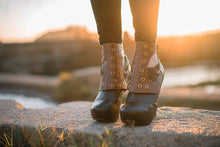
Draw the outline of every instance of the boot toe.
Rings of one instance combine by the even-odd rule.
[[[134,126],[141,125],[149,125],[152,121],[155,115],[156,115],[156,111],[157,107],[155,105],[149,104],[150,105],[145,106],[147,105],[140,107],[142,106],[136,106],[132,107],[124,106],[122,107],[120,112],[121,120],[122,122],[127,124],[130,125],[136,125]]]
[[[118,110],[114,109],[101,109],[93,108],[95,109],[91,109],[91,112],[92,118],[98,121],[103,122],[113,122],[117,121],[119,114],[119,107]]]
[[[103,122],[113,122],[117,121],[119,114],[121,102],[121,100],[119,100],[120,92],[112,91],[100,91],[99,94],[93,104],[90,110],[92,118],[95,120]]]

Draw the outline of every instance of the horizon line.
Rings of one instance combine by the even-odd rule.
[[[64,27],[58,28],[54,28],[43,31],[39,33],[33,37],[28,38],[30,39],[24,38],[18,39],[14,39],[14,41],[3,41],[5,40],[0,38],[0,45],[1,43],[4,44],[8,44],[25,43],[32,43],[36,41],[34,40],[36,40],[42,36],[48,33],[55,32],[63,31],[68,30],[66,29],[73,27],[71,28],[78,27],[85,28],[89,31],[87,32],[98,34],[97,31],[95,31],[89,30],[87,26],[83,25],[69,25]],[[157,38],[164,38],[175,37],[198,36],[206,35],[215,33],[220,32],[220,28],[218,29],[207,30],[205,31],[197,32],[182,34],[165,35],[158,35]],[[127,30],[123,30],[123,33],[121,34],[124,34],[124,32],[128,32],[133,38],[134,36],[134,34],[133,34]]]

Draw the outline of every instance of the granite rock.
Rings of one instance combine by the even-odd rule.
[[[220,146],[220,111],[215,111],[200,109],[195,109],[179,107],[160,107],[154,120],[150,125],[137,127],[124,125],[120,120],[114,123],[101,123],[93,120],[90,115],[91,102],[84,102],[80,101],[74,102],[64,103],[54,107],[43,109],[26,109],[16,101],[0,100],[0,135],[4,138],[3,133],[7,134],[9,138],[14,138],[14,144],[26,146],[39,146],[43,145],[50,146],[101,146],[102,144],[106,144],[110,146],[128,147],[139,146],[137,147],[148,146],[194,146],[192,147],[201,146]]]

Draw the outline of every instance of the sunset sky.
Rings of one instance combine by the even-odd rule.
[[[44,32],[53,29],[61,29],[68,26],[73,25],[83,25],[87,27],[90,31],[96,32],[96,26],[95,21],[91,7],[90,0],[0,0],[0,41],[5,42],[21,42],[32,41],[38,36]],[[216,30],[220,29],[220,0],[160,0],[160,6],[158,28],[158,35],[179,35],[186,34],[197,33],[210,30]],[[129,6],[128,0],[122,0],[122,16],[123,30],[128,30],[132,35],[134,32],[132,25],[132,19]]]

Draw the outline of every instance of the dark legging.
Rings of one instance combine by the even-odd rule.
[[[121,16],[121,0],[91,0],[91,2],[94,14],[96,21],[99,37],[99,40],[100,44],[109,43],[121,43],[122,41],[122,37]],[[157,33],[157,24],[159,5],[159,0],[129,0],[131,10],[133,17],[133,24],[135,31],[135,40],[138,41],[147,41],[152,42],[156,41]]]

